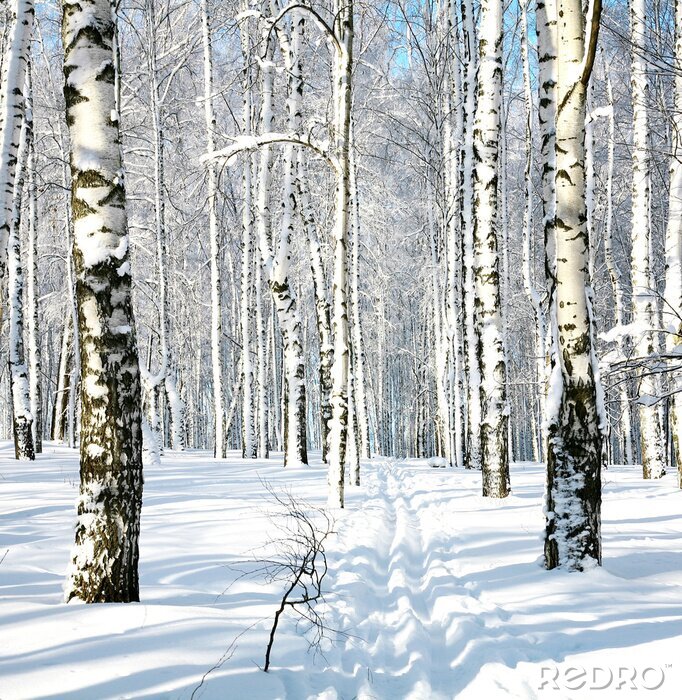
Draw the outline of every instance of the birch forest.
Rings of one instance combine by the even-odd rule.
[[[537,539],[527,552],[543,569],[590,573],[608,560],[602,536],[602,500],[621,477],[636,497],[678,499],[682,485],[682,0],[25,0],[2,0],[0,7],[0,416],[0,486],[22,478],[40,504],[45,465],[74,464],[60,573],[61,601],[144,602],[145,526],[152,537],[155,481],[176,473],[184,498],[199,482],[234,500],[245,482],[254,490],[253,510],[270,495],[302,519],[304,510],[283,484],[311,479],[323,518],[345,524],[369,494],[385,492],[384,528],[400,530],[400,464],[427,467],[417,479],[425,493],[441,488],[443,518],[462,519],[455,479],[472,486],[477,511],[499,524],[535,470]],[[298,572],[317,572],[296,604],[282,600],[267,647],[266,672],[281,612],[306,602],[309,623],[322,586],[315,557]],[[440,697],[434,688],[410,696],[415,687],[370,697]],[[247,697],[251,692],[227,683],[214,697]],[[424,529],[432,516],[415,509],[415,521]],[[307,541],[325,555],[314,527]],[[440,550],[425,534],[418,548]],[[315,696],[289,689],[290,698]]]

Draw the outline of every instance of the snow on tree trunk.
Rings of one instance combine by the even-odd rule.
[[[139,600],[138,563],[138,543],[142,494],[142,447],[140,374],[132,308],[129,245],[115,93],[114,24],[110,3],[106,0],[94,0],[87,4],[63,2],[64,90],[71,146],[72,206],[74,225],[74,249],[81,370],[81,481],[75,544],[65,591],[67,601],[75,598],[87,602],[126,602]]]
[[[631,26],[632,60],[631,78],[633,107],[632,198],[632,257],[631,261],[633,312],[633,320],[636,330],[633,340],[638,357],[645,358],[657,352],[655,335],[653,329],[657,322],[656,294],[651,272],[650,250],[651,244],[650,207],[650,164],[648,110],[648,99],[649,85],[645,55],[646,45],[645,0],[631,0],[630,12]],[[664,442],[656,401],[660,394],[656,375],[646,369],[639,375],[639,410],[643,474],[645,479],[661,477],[665,472],[665,459]]]
[[[296,296],[290,281],[290,241],[293,233],[297,207],[294,185],[298,164],[298,156],[292,143],[285,142],[282,210],[279,238],[273,243],[269,205],[270,198],[272,158],[270,146],[261,146],[261,166],[259,190],[259,212],[258,235],[262,263],[269,285],[283,340],[283,407],[285,467],[307,464],[307,446],[305,370],[300,316],[298,312]],[[287,118],[290,129],[298,125],[302,84],[297,72],[297,63],[287,36],[280,30],[278,36],[285,46],[284,53],[288,68],[287,95]],[[274,121],[273,100],[273,79],[272,50],[268,45],[269,29],[267,25],[264,29],[264,41],[268,47],[266,58],[261,64],[263,93],[261,114],[263,133],[271,133]]]
[[[531,89],[530,67],[528,56],[528,25],[527,16],[528,0],[523,0],[521,5],[522,15],[521,38],[521,53],[522,57],[526,129],[525,134],[526,159],[525,164],[525,203],[523,225],[523,275],[524,287],[533,308],[535,327],[534,343],[535,351],[535,372],[537,411],[540,427],[544,422],[544,403],[543,398],[545,371],[544,348],[546,333],[546,321],[540,291],[534,286],[533,275],[533,183],[532,178],[533,156],[533,103]],[[544,459],[542,434],[540,430],[534,437],[534,447],[540,460]]]
[[[298,199],[298,210],[306,237],[310,258],[319,346],[320,432],[323,462],[327,462],[328,456],[330,421],[332,417],[331,403],[333,351],[330,306],[327,296],[327,287],[321,249],[314,211],[310,201],[309,187],[304,149],[299,148],[294,182]],[[283,47],[289,70],[292,76],[299,100],[302,96],[303,86],[303,74],[300,57],[305,25],[305,16],[301,13],[294,18],[291,48],[285,43]],[[301,112],[298,108],[294,129],[298,130],[301,126]]]
[[[364,347],[364,340],[361,323],[359,282],[360,278],[360,245],[361,237],[359,192],[357,182],[357,166],[355,158],[354,129],[351,122],[350,138],[352,143],[350,153],[350,189],[353,209],[352,222],[351,294],[352,316],[352,338],[354,362],[353,382],[354,398],[354,408],[356,413],[357,427],[362,457],[370,458],[370,440],[365,381],[366,371],[366,361]],[[356,483],[359,484],[359,473]]]
[[[451,465],[462,468],[464,462],[464,434],[465,422],[463,414],[464,402],[461,312],[461,276],[462,272],[461,247],[461,222],[459,217],[461,201],[458,185],[460,168],[459,145],[462,141],[463,117],[462,91],[458,50],[460,42],[456,0],[447,0],[444,6],[448,52],[445,57],[448,88],[445,95],[445,122],[444,145],[445,189],[446,198],[445,221],[447,265],[445,295],[445,315],[448,346],[448,397],[451,405],[449,414],[450,434],[448,438]]]
[[[682,356],[682,323],[680,317],[682,310],[682,0],[675,0],[675,65],[674,112],[676,116],[673,131],[672,155],[670,165],[670,183],[668,217],[665,244],[666,257],[664,298],[665,306],[666,352],[673,357],[673,362]],[[678,469],[679,485],[682,489],[682,373],[679,369],[672,372],[670,389],[672,394],[670,410],[672,437]]]
[[[252,301],[254,249],[252,207],[252,157],[247,153],[243,163],[242,186],[243,199],[242,206],[242,261],[241,284],[241,301],[242,379],[242,457],[247,458],[256,458],[258,453],[258,444],[255,432],[255,398],[251,332],[253,325],[253,305]],[[252,133],[251,62],[250,22],[245,18],[240,27],[240,32],[243,62],[243,80],[242,135],[248,138]],[[242,3],[242,11],[247,9],[249,3]]]
[[[461,212],[464,275],[463,288],[466,356],[467,392],[467,438],[465,467],[472,469],[481,470],[481,380],[476,321],[476,288],[474,272],[475,261],[474,256],[474,122],[476,110],[476,33],[473,0],[462,0],[463,50],[464,71],[462,88],[464,100],[463,115],[463,138]]]
[[[255,266],[256,270],[255,278],[256,316],[257,356],[258,363],[257,376],[257,404],[258,426],[258,455],[262,458],[267,458],[269,454],[269,438],[268,434],[269,428],[267,394],[268,390],[267,377],[267,332],[263,310],[262,287],[263,289],[262,268],[258,261]]]
[[[17,460],[34,460],[35,456],[32,430],[33,418],[31,410],[29,378],[25,360],[24,345],[24,275],[21,254],[21,224],[22,200],[29,143],[32,137],[32,123],[24,117],[17,154],[16,176],[14,186],[13,208],[7,252],[8,281],[9,330],[8,349],[9,373],[12,401],[13,425],[15,456]]]
[[[220,255],[221,251],[220,232],[218,226],[218,176],[216,162],[208,161],[206,165],[208,172],[208,203],[211,277],[211,348],[214,416],[214,456],[221,459],[226,456],[224,433],[224,413],[222,355],[222,292]],[[201,0],[202,35],[203,43],[204,111],[207,147],[209,154],[215,150],[215,137],[216,123],[213,105],[213,68],[211,18],[209,12],[209,0]]]
[[[544,243],[544,273],[547,290],[547,308],[550,315],[553,302],[551,296],[555,287],[555,248],[556,168],[556,131],[558,47],[557,23],[558,19],[558,0],[537,0],[536,9],[536,28],[538,52],[538,117],[540,138],[541,194],[542,202],[542,223]],[[543,340],[545,360],[540,389],[541,393],[547,393],[549,376],[548,363],[552,344],[550,324],[546,323],[547,334]],[[545,443],[542,454],[547,455],[547,447]],[[545,408],[544,419],[548,419]]]
[[[557,69],[555,268],[556,274],[550,311],[552,346],[552,370],[547,401],[548,439],[545,550],[545,564],[548,569],[562,567],[571,570],[582,570],[601,563],[601,538],[600,531],[602,436],[605,424],[590,305],[589,244],[586,222],[584,142],[585,138],[586,92],[593,61],[593,42],[585,38],[585,16],[580,0],[559,0],[558,44],[561,48]],[[597,38],[599,14],[590,12],[589,18],[590,36]]]
[[[13,215],[13,200],[15,193],[15,179],[22,122],[24,116],[26,76],[29,57],[29,50],[34,18],[34,9],[33,0],[13,0],[12,8],[8,15],[9,33],[2,62],[0,112],[0,323],[4,309],[3,297],[5,285],[6,255]]]
[[[506,364],[504,351],[500,291],[500,267],[496,229],[498,216],[498,161],[500,144],[502,73],[502,22],[503,8],[501,0],[482,0],[481,6],[478,83],[478,96],[474,134],[475,169],[474,188],[476,218],[474,233],[475,246],[476,322],[479,328],[477,353],[481,369],[481,394],[482,410],[481,433],[481,451],[483,495],[496,498],[505,498],[509,493],[508,431],[508,414],[506,392]]]
[[[284,430],[285,466],[296,466],[307,463],[307,417],[305,383],[305,362],[303,356],[302,330],[296,295],[290,279],[290,243],[295,231],[298,205],[294,187],[298,164],[297,150],[291,142],[284,146],[284,156],[280,232],[276,247],[265,263],[283,337],[283,358],[286,387],[285,395]],[[297,134],[300,121],[301,100],[303,91],[302,77],[294,45],[290,43],[291,48],[285,55],[289,64],[287,91],[287,121],[291,131]],[[298,18],[295,13],[291,18],[295,27]]]
[[[334,151],[338,165],[336,193],[334,231],[333,309],[332,321],[334,349],[334,358],[332,372],[332,418],[330,426],[329,467],[329,486],[328,503],[330,507],[344,508],[344,475],[348,422],[348,371],[350,346],[348,308],[348,263],[347,258],[349,223],[350,177],[350,162],[351,90],[353,55],[353,1],[334,0],[334,6],[336,46],[333,56],[333,102],[334,116],[333,129]]]
[[[27,267],[28,273],[27,290],[28,328],[28,361],[30,400],[30,411],[33,418],[32,425],[32,434],[35,453],[42,453],[42,437],[43,431],[41,374],[42,368],[39,314],[38,263],[37,231],[38,209],[36,180],[35,141],[33,135],[33,112],[31,66],[29,65],[27,72],[27,87],[25,120],[31,136],[28,140],[27,170],[28,220],[28,246]]]

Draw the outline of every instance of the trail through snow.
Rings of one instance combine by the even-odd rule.
[[[482,602],[470,586],[460,584],[455,573],[457,552],[445,533],[432,529],[424,531],[420,514],[420,491],[411,488],[414,477],[405,466],[389,461],[377,464],[377,470],[367,473],[368,496],[364,509],[344,523],[341,539],[345,548],[336,566],[335,596],[338,600],[337,628],[348,630],[352,636],[346,640],[341,657],[341,672],[356,679],[358,697],[452,698],[452,645],[469,626],[484,627],[492,619],[500,619],[500,611]],[[331,697],[337,693],[332,686],[326,690]]]
[[[380,461],[364,472],[366,495],[363,507],[346,516],[341,524],[333,578],[333,626],[350,634],[324,672],[310,675],[309,697],[331,699],[405,698],[409,700],[439,700],[447,698],[564,698],[589,697],[592,667],[636,666],[642,672],[641,656],[617,648],[652,641],[657,636],[646,633],[623,637],[618,624],[631,621],[606,614],[619,599],[625,611],[650,608],[651,590],[637,603],[637,589],[618,595],[617,579],[600,569],[582,577],[561,572],[545,573],[537,561],[541,546],[540,537],[531,537],[535,555],[521,565],[512,543],[528,540],[527,535],[542,522],[541,510],[529,513],[520,503],[529,496],[522,484],[516,486],[521,495],[503,503],[468,493],[470,503],[451,486],[452,476],[428,470],[419,462]],[[673,590],[666,586],[655,589],[667,602],[663,610],[674,618],[667,627],[673,638],[660,657],[654,651],[656,644],[646,647],[647,668],[682,652],[682,608],[675,602]],[[573,664],[589,676],[583,688],[562,686],[563,677],[540,692],[543,679],[552,677],[556,666],[563,675]],[[656,700],[676,697],[669,663],[665,687],[657,688]],[[589,634],[590,625],[601,619],[602,636],[611,638],[615,650],[602,649],[599,631]],[[617,676],[610,688],[601,688],[600,697],[622,697],[626,686],[616,690]],[[479,485],[479,475],[464,473]],[[601,652],[590,666],[594,648]]]

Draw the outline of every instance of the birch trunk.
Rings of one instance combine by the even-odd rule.
[[[4,307],[3,297],[5,285],[6,255],[13,215],[13,200],[15,192],[15,178],[22,125],[24,115],[26,76],[29,57],[29,50],[34,18],[34,9],[33,0],[14,0],[8,18],[11,25],[2,62],[0,112],[0,324]]]
[[[209,160],[207,164],[208,174],[208,204],[211,271],[211,348],[214,418],[214,456],[221,459],[226,456],[224,433],[224,409],[222,359],[222,292],[220,254],[221,249],[220,232],[218,226],[218,176],[216,163]],[[215,116],[213,106],[213,62],[211,20],[209,12],[209,0],[201,0],[202,36],[203,40],[204,102],[204,114],[206,131],[207,151],[211,154],[215,149]]]
[[[270,200],[272,159],[271,146],[267,144],[261,147],[260,179],[258,201],[258,238],[261,260],[272,295],[273,304],[282,334],[283,344],[283,372],[282,411],[284,426],[284,467],[307,464],[306,404],[301,323],[296,304],[296,297],[289,279],[290,241],[294,228],[296,205],[294,190],[295,171],[298,167],[295,153],[291,143],[285,144],[281,227],[278,240],[274,243],[271,228]],[[263,29],[264,42],[267,48],[265,60],[261,63],[263,93],[261,115],[263,133],[271,133],[274,122],[272,49],[268,44],[269,26]],[[287,113],[289,124],[293,124],[297,110],[297,98],[292,96],[295,80],[290,69],[288,84]],[[284,54],[290,60],[290,50]],[[279,31],[280,41],[283,34]]]
[[[242,458],[256,458],[258,453],[258,444],[255,433],[255,398],[252,353],[253,304],[252,303],[254,255],[252,207],[252,156],[246,153],[243,164],[242,187],[243,200],[242,205],[242,253],[241,298],[242,381]],[[243,84],[242,135],[249,137],[252,133],[252,124],[250,23],[247,19],[242,21],[240,29],[242,53],[244,65],[243,72]],[[248,3],[242,3],[242,12],[248,8]]]
[[[547,405],[548,433],[545,552],[545,564],[548,569],[562,567],[571,570],[582,570],[601,563],[601,536],[600,532],[602,433],[605,424],[595,351],[590,303],[589,244],[586,222],[585,179],[585,137],[586,93],[593,61],[593,43],[585,39],[585,17],[581,0],[559,0],[558,42],[562,48],[557,67],[556,178],[555,260],[556,268],[555,288],[551,292],[552,371]],[[596,0],[597,12],[590,13],[588,26],[594,39],[598,30],[600,4]]]
[[[544,346],[546,335],[546,321],[540,291],[534,286],[533,273],[533,186],[532,177],[533,155],[533,104],[531,88],[530,68],[528,56],[528,29],[527,10],[529,0],[523,0],[521,6],[522,16],[521,39],[521,53],[522,57],[526,130],[525,137],[526,158],[525,163],[525,201],[523,225],[523,275],[524,287],[533,308],[535,327],[534,343],[535,349],[536,414],[539,418],[538,433],[533,435],[534,449],[538,459],[542,461],[545,456],[543,452],[542,425],[544,421],[544,403],[543,399],[545,371]]]
[[[548,315],[552,313],[553,300],[551,296],[555,289],[555,221],[556,199],[556,150],[558,55],[558,0],[537,0],[536,9],[536,27],[538,50],[538,118],[540,137],[541,190],[542,204],[542,223],[544,243],[544,281],[547,292],[546,306]],[[548,384],[549,374],[548,367],[552,350],[552,342],[550,324],[546,323],[547,334],[543,339],[544,366],[541,386],[545,390],[540,392],[545,394],[549,391]],[[542,452],[547,458],[546,432],[547,423],[543,425],[545,441]],[[550,420],[545,406],[543,413],[544,421]]]
[[[42,453],[43,422],[41,373],[42,369],[41,346],[39,335],[40,326],[39,321],[40,316],[39,307],[37,226],[38,209],[36,179],[35,140],[33,133],[33,97],[31,69],[30,64],[27,71],[26,120],[32,135],[28,140],[27,171],[28,219],[28,254],[27,258],[28,280],[27,286],[29,382],[30,396],[30,411],[33,418],[32,425],[32,434],[35,454]]]
[[[255,264],[256,271],[255,278],[257,350],[258,368],[257,373],[258,440],[258,455],[262,458],[267,458],[269,454],[269,438],[268,434],[269,428],[267,394],[268,389],[267,382],[267,332],[263,310],[262,287],[263,289],[262,270],[261,264]]]
[[[675,24],[676,30],[674,63],[675,67],[673,140],[670,167],[670,183],[668,217],[665,244],[666,253],[665,286],[664,296],[666,324],[666,350],[668,354],[679,357],[682,344],[682,322],[680,316],[682,312],[682,0],[675,0]],[[671,390],[672,394],[670,410],[672,438],[677,462],[679,485],[682,489],[682,373],[679,369],[671,374]]]
[[[475,207],[476,213],[474,234],[475,246],[476,322],[479,327],[477,352],[481,368],[481,398],[482,404],[481,445],[483,496],[503,498],[509,494],[508,430],[508,411],[506,393],[506,364],[504,350],[500,290],[500,265],[496,230],[498,217],[498,163],[500,143],[500,119],[502,80],[502,22],[503,8],[501,0],[482,0],[481,8],[478,81],[478,99],[474,135],[475,171]]]
[[[353,208],[352,221],[351,295],[352,317],[352,337],[354,364],[353,378],[354,406],[356,414],[357,427],[361,456],[367,458],[371,458],[369,427],[366,394],[366,361],[360,311],[360,294],[359,290],[360,270],[360,245],[361,237],[359,193],[357,183],[357,165],[355,160],[354,137],[354,129],[351,122],[350,136],[351,140],[350,157],[350,175],[350,194]],[[355,484],[359,486],[359,470]]]
[[[631,76],[633,107],[632,202],[632,257],[631,266],[633,298],[633,322],[636,329],[634,341],[637,356],[643,359],[657,352],[655,335],[653,329],[657,322],[656,298],[652,279],[649,254],[651,245],[650,210],[650,154],[649,150],[648,101],[649,83],[645,56],[646,48],[645,0],[631,0],[630,13],[631,25],[632,61]],[[664,442],[656,402],[660,394],[655,375],[647,367],[639,376],[639,410],[643,475],[645,479],[662,477],[665,472]]]
[[[449,399],[451,404],[449,419],[450,427],[450,453],[453,466],[464,467],[464,441],[465,419],[463,413],[464,408],[463,363],[463,340],[461,324],[462,265],[461,254],[461,236],[459,176],[460,169],[459,146],[463,138],[463,97],[460,73],[458,49],[460,42],[456,0],[447,0],[444,7],[447,14],[447,35],[449,39],[449,51],[445,58],[448,83],[445,105],[445,156],[444,160],[447,204],[445,226],[446,236],[447,276],[445,296],[447,334],[449,359],[448,364]]]
[[[332,319],[334,350],[334,362],[332,370],[332,419],[330,429],[329,469],[329,489],[328,502],[330,507],[344,508],[344,475],[348,422],[348,401],[349,327],[347,295],[348,285],[348,266],[347,262],[350,186],[350,161],[349,157],[351,116],[353,48],[353,0],[334,0],[335,31],[337,44],[333,57],[333,94],[334,116],[333,132],[334,150],[338,165],[336,193],[334,233],[334,266],[332,290],[333,296],[333,314]]]
[[[463,121],[462,193],[461,225],[462,229],[464,278],[463,285],[467,387],[467,438],[465,467],[471,469],[481,470],[481,371],[478,350],[479,341],[476,324],[476,297],[474,245],[474,124],[476,109],[476,33],[473,1],[469,0],[462,0],[463,52],[464,67],[463,94],[464,102]]]
[[[289,143],[284,147],[284,160],[282,214],[279,237],[276,248],[265,263],[283,337],[283,360],[286,384],[284,414],[284,432],[285,466],[296,466],[307,463],[307,442],[305,376],[301,322],[295,293],[290,280],[290,242],[293,235],[297,204],[294,187],[295,172],[298,168],[298,159],[295,147]],[[300,101],[303,86],[298,71],[289,72],[287,108],[287,118],[291,129],[295,130],[300,116]],[[293,57],[293,66],[297,66],[297,57]]]
[[[27,156],[30,141],[32,137],[32,123],[25,115],[23,121],[17,153],[12,214],[7,252],[9,325],[8,353],[10,385],[11,389],[15,456],[17,460],[35,460],[32,426],[33,418],[31,411],[30,389],[24,349],[24,275],[21,251],[21,215]]]
[[[111,5],[105,0],[94,0],[87,7],[65,1],[63,6],[64,90],[71,144],[72,206],[74,221],[74,248],[81,371],[81,482],[75,545],[65,590],[67,601],[75,598],[87,602],[126,602],[139,600],[138,566],[138,544],[142,489],[142,447],[140,374],[132,308],[131,281],[125,199],[115,91],[114,26]]]

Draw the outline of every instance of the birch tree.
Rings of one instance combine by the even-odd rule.
[[[12,399],[13,429],[16,460],[35,460],[33,434],[33,416],[31,412],[30,388],[24,348],[24,268],[21,251],[21,229],[22,199],[25,181],[27,157],[32,137],[32,118],[29,110],[26,110],[21,128],[14,185],[13,208],[7,252],[8,270],[9,342],[8,352],[10,383]]]
[[[127,602],[139,600],[138,543],[142,494],[142,449],[140,374],[131,298],[131,276],[125,197],[115,90],[114,21],[108,0],[91,0],[86,6],[64,0],[62,32],[64,44],[64,92],[71,145],[72,205],[75,236],[73,254],[75,263],[81,372],[81,428],[80,461],[81,478],[76,537],[65,592],[67,601],[75,598],[87,602]]]
[[[633,292],[632,296],[635,351],[639,357],[646,358],[657,352],[654,328],[657,323],[656,294],[651,273],[650,170],[650,160],[648,115],[649,83],[647,72],[646,47],[645,0],[631,0],[630,11],[632,55],[631,81],[632,87],[633,113],[632,194],[632,251],[631,268]],[[643,474],[645,479],[661,477],[665,472],[664,444],[657,403],[660,393],[656,375],[646,369],[639,375],[639,410]]]
[[[0,322],[2,318],[6,265],[6,254],[13,213],[15,190],[15,178],[23,117],[24,117],[26,76],[34,17],[34,6],[32,0],[14,0],[8,15],[9,32],[5,44],[5,53],[2,60],[0,112]]]
[[[223,373],[222,360],[222,290],[220,257],[221,239],[218,223],[218,176],[216,164],[210,160],[206,163],[208,182],[208,193],[207,197],[209,224],[211,283],[211,350],[213,393],[214,427],[214,457],[223,459],[226,454],[224,427]],[[202,35],[203,43],[203,66],[204,88],[203,101],[207,151],[212,153],[215,149],[215,136],[216,122],[213,105],[213,57],[211,19],[209,8],[209,0],[201,0]]]
[[[506,364],[503,337],[500,288],[500,267],[496,229],[498,216],[498,161],[500,144],[502,73],[502,26],[503,6],[501,0],[482,0],[480,27],[478,85],[478,96],[474,134],[475,169],[474,190],[476,218],[474,227],[476,299],[475,307],[479,338],[477,350],[482,378],[480,392],[482,407],[481,436],[481,455],[483,474],[483,495],[498,498],[505,498],[509,492],[508,438],[508,413],[506,399]]]
[[[546,335],[546,320],[540,290],[536,287],[533,277],[533,187],[532,173],[534,156],[533,149],[533,104],[528,47],[528,20],[527,16],[528,0],[521,2],[521,16],[522,22],[520,40],[523,76],[525,117],[525,199],[523,225],[523,277],[524,287],[532,306],[535,322],[534,335],[536,396],[538,424],[537,439],[534,443],[535,455],[537,459],[543,460],[542,425],[544,421],[544,406],[543,395],[545,371],[544,346]]]
[[[334,266],[332,287],[333,309],[332,319],[334,350],[334,362],[332,370],[332,419],[330,429],[329,470],[329,485],[328,504],[332,507],[344,507],[344,470],[348,424],[348,393],[347,382],[349,357],[348,280],[348,262],[347,257],[349,225],[350,178],[350,141],[354,21],[352,0],[334,0],[334,38],[335,50],[333,54],[333,141],[338,170],[337,176],[334,230]]]
[[[284,144],[283,176],[280,231],[276,243],[266,235],[260,235],[259,242],[264,269],[269,283],[283,336],[283,360],[285,372],[284,396],[285,466],[294,466],[308,463],[307,447],[305,376],[301,322],[296,295],[290,277],[290,247],[297,217],[297,203],[295,191],[295,179],[298,168],[298,160],[295,145],[289,142]],[[279,26],[278,33],[280,41],[284,41],[285,64],[288,70],[286,111],[288,128],[293,133],[299,133],[301,102],[303,87],[298,58],[293,52],[295,48]],[[264,119],[264,131],[273,131],[268,126]],[[294,25],[296,24],[296,15],[292,13]],[[272,8],[276,10],[276,3],[271,3]]]
[[[665,268],[664,317],[666,321],[666,351],[674,359],[679,356],[682,345],[682,155],[682,0],[676,0],[675,5],[674,101],[673,112],[674,114],[670,168],[670,180],[668,214],[665,244]],[[672,395],[670,408],[672,437],[678,468],[679,485],[682,489],[682,372],[678,369],[673,371],[670,388]]]
[[[474,122],[476,111],[476,34],[473,1],[469,0],[462,0],[463,54],[464,67],[463,72],[463,147],[461,177],[461,223],[462,229],[464,278],[463,284],[466,354],[467,401],[467,417],[466,468],[481,469],[480,441],[481,437],[481,388],[480,361],[478,353],[478,338],[476,322],[474,236]]]
[[[540,136],[541,189],[544,262],[544,281],[547,291],[546,307],[549,315],[554,302],[551,296],[555,287],[555,247],[556,171],[556,146],[558,63],[558,0],[537,0],[536,9],[536,28],[538,52],[538,120]],[[545,348],[545,358],[549,358],[552,342],[547,323],[548,334],[544,340]],[[542,378],[546,394],[548,373],[546,368]],[[546,421],[550,419],[545,410],[543,417]],[[547,451],[546,444],[542,452],[546,455]]]
[[[35,137],[33,130],[33,94],[30,63],[27,73],[27,84],[26,121],[30,126],[31,135],[28,139],[28,150],[26,166],[27,174],[28,218],[27,288],[28,344],[28,365],[32,435],[35,454],[42,452],[43,419],[42,414],[42,360],[39,319],[40,315],[38,263],[38,203],[37,199]]]
[[[580,0],[558,0],[558,45],[562,47],[557,62],[555,274],[551,297],[550,317],[552,341],[552,367],[547,405],[548,433],[545,551],[545,564],[548,569],[562,567],[571,570],[582,570],[601,563],[601,475],[603,415],[602,397],[594,345],[589,272],[589,242],[586,224],[585,175],[585,138],[586,94],[592,69],[602,7],[598,0],[588,9],[586,37],[586,17]]]
[[[252,290],[256,295],[260,290],[254,290],[253,277],[254,261],[252,195],[252,158],[248,154],[243,164],[242,187],[243,198],[242,211],[242,261],[241,284],[242,390],[242,456],[246,458],[256,458],[258,451],[258,444],[255,434],[254,393],[251,332],[253,327],[253,320]],[[240,25],[241,46],[244,65],[243,72],[243,93],[242,124],[243,136],[248,137],[252,132],[252,89],[250,23],[248,16],[248,2],[242,2],[242,12],[246,14]],[[261,190],[259,198],[259,226],[270,224],[261,220],[268,214],[262,211],[264,197],[269,197],[269,158],[261,169]],[[263,114],[266,119],[272,104],[264,99]]]

